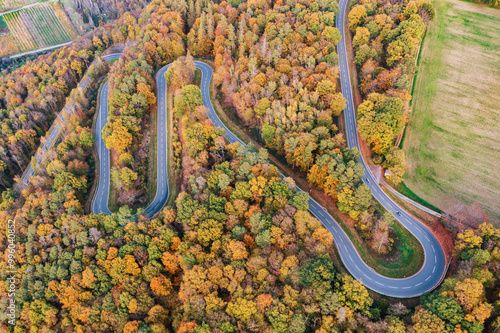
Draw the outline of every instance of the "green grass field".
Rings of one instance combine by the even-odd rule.
[[[498,26],[500,19],[500,10],[457,0],[435,0],[436,20],[429,26],[423,47],[414,91],[413,112],[405,138],[404,148],[407,158],[407,172],[404,182],[416,195],[445,211],[451,212],[462,204],[478,203],[499,227],[500,211],[500,178],[497,173],[500,168],[500,136],[499,132],[500,106],[500,30]]]

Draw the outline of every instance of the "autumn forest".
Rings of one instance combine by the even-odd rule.
[[[21,67],[0,73],[0,286],[0,332],[152,332],[232,333],[237,332],[416,332],[500,332],[500,229],[495,228],[484,214],[475,211],[454,219],[421,220],[440,232],[450,264],[446,277],[436,289],[414,298],[398,299],[376,294],[351,275],[341,261],[332,234],[309,210],[310,195],[323,204],[347,232],[358,252],[382,266],[397,267],[406,274],[413,261],[421,265],[425,257],[420,249],[409,250],[409,244],[421,245],[374,197],[364,181],[361,155],[390,172],[387,181],[398,185],[405,172],[405,155],[398,145],[408,120],[416,58],[427,24],[435,18],[431,0],[353,0],[348,6],[346,37],[335,27],[340,8],[336,1],[320,0],[154,0],[149,3],[99,1],[99,10],[83,0],[80,5],[110,15],[69,45],[43,55]],[[149,217],[144,210],[156,193],[156,141],[161,133],[156,129],[158,88],[155,77],[160,68],[173,62],[166,74],[170,198],[158,215]],[[102,85],[108,79],[109,118],[102,134],[111,156],[110,207],[114,214],[91,214],[91,204],[99,179],[99,162],[95,148],[95,127]],[[347,105],[341,89],[337,44],[347,37],[358,90],[357,123],[365,151],[347,147],[343,113]],[[228,142],[223,129],[214,126],[205,107],[195,60],[205,61],[213,70],[210,94],[218,112],[249,145]],[[15,326],[8,322],[9,241],[5,231],[9,220],[16,221],[15,248],[16,303]],[[54,147],[43,153],[39,148],[47,142],[46,134],[54,122],[63,127]],[[19,186],[22,173],[30,164],[36,172],[25,186]],[[103,55],[122,53],[117,61],[104,61]],[[38,150],[42,163],[33,157]]]

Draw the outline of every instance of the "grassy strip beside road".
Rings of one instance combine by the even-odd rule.
[[[157,188],[157,148],[158,132],[157,127],[158,111],[159,113],[157,102],[152,108],[150,116],[149,126],[150,134],[150,145],[149,149],[147,178],[148,180],[147,187],[148,195],[148,199],[146,202],[146,207],[153,201],[156,194]],[[158,96],[158,90],[157,93]]]
[[[419,219],[423,221],[429,221],[429,219],[434,218],[429,215],[406,201],[398,197],[398,196],[391,192],[386,188],[382,186],[383,191],[395,202],[402,207],[408,212]]]
[[[194,84],[198,86],[199,88],[201,85],[202,73],[200,69],[196,69],[195,71]]]
[[[116,186],[114,183],[113,178],[110,172],[110,185],[109,192],[108,207],[110,211],[114,213],[117,212],[118,212],[119,207],[118,206],[116,203],[117,199],[117,191]]]
[[[393,186],[398,192],[420,204],[435,211],[439,213],[443,213],[443,211],[428,202],[417,195],[412,191],[408,188],[404,182],[399,183],[396,187]]]
[[[174,161],[173,150],[173,95],[169,89],[167,84],[166,113],[167,127],[168,131],[167,142],[168,150],[167,168],[169,183],[169,196],[167,202],[165,206],[170,206],[174,204],[177,196],[177,174],[175,170],[175,167],[172,162]]]
[[[340,215],[341,213],[332,209],[327,209],[330,214],[341,226],[353,243],[361,257],[365,262],[377,272],[385,276],[396,278],[402,278],[414,274],[421,268],[424,258],[422,246],[414,236],[407,230],[400,225],[393,227],[394,231],[399,239],[398,243],[403,245],[397,249],[401,253],[398,260],[391,262],[382,258],[375,258],[360,238],[356,236],[352,230],[343,222],[343,218]],[[211,82],[210,95],[215,111],[223,123],[239,138],[246,143],[251,143],[258,148],[262,146],[253,139],[231,120],[227,113],[215,98],[214,87]],[[279,157],[274,155],[270,150],[269,155],[270,163],[275,164],[284,164]],[[287,168],[281,167],[280,170],[286,176],[290,176],[296,180],[299,176],[291,172],[287,172]],[[307,192],[310,188],[302,188]],[[340,257],[337,261],[340,262]]]
[[[391,226],[398,239],[394,245],[399,249],[401,255],[398,261],[402,263],[401,265],[397,262],[389,263],[385,263],[383,266],[388,268],[391,273],[395,275],[394,277],[403,275],[406,276],[412,275],[417,272],[418,272],[423,265],[424,261],[424,252],[422,246],[418,240],[402,226],[399,222],[394,222]]]

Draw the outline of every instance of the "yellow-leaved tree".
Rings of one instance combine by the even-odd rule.
[[[122,119],[117,119],[107,123],[103,130],[102,130],[105,143],[108,149],[114,149],[120,154],[124,152],[132,143],[132,135],[124,125]]]

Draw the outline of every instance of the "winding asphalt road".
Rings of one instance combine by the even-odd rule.
[[[167,202],[169,195],[168,168],[167,160],[168,156],[167,133],[168,129],[166,111],[166,97],[167,91],[166,87],[165,72],[170,68],[171,64],[168,64],[157,72],[156,79],[158,89],[157,104],[158,108],[157,125],[157,190],[154,198],[150,205],[146,208],[146,213],[150,218],[161,210]],[[108,82],[106,81],[102,87],[99,104],[99,111],[97,121],[95,128],[96,144],[96,148],[99,160],[99,183],[92,202],[92,211],[94,214],[103,213],[111,214],[108,205],[110,182],[110,154],[105,145],[102,134],[102,130],[108,121],[108,112],[109,108],[108,99]]]
[[[35,154],[35,158],[37,162],[37,166],[42,163],[45,158],[46,153],[53,147],[58,137],[61,133],[64,128],[61,125],[61,118],[66,118],[69,113],[68,109],[70,105],[66,104],[59,114],[49,130],[47,135],[45,137],[45,143],[40,145]],[[30,163],[27,167],[23,173],[20,178],[21,180],[19,184],[15,184],[14,189],[21,190],[27,186],[29,180],[36,172]],[[87,75],[88,68],[83,77],[77,87],[80,88],[84,91],[90,82]],[[108,61],[114,60],[118,59],[121,55],[120,53],[114,53],[102,57],[103,60]],[[93,65],[95,61],[93,61],[89,68]]]
[[[377,273],[362,260],[351,241],[341,227],[328,213],[326,209],[321,206],[313,199],[309,199],[310,211],[332,234],[341,259],[344,265],[351,274],[368,288],[381,294],[393,297],[404,298],[416,297],[435,288],[441,281],[446,271],[445,256],[437,240],[426,226],[414,219],[390,199],[381,189],[363,160],[361,160],[365,173],[363,180],[370,188],[374,196],[387,210],[391,211],[401,224],[407,228],[422,244],[425,254],[425,261],[420,271],[409,277],[401,279],[388,278]],[[163,75],[170,65],[166,65],[157,75],[158,91],[158,176],[157,193],[153,203],[145,210],[150,218],[163,207],[168,198],[167,150],[166,139],[167,134],[166,115],[166,84]],[[107,86],[105,86],[101,95],[98,122],[96,126],[97,144],[100,162],[100,182],[94,198],[93,207],[93,213],[110,213],[107,204],[109,193],[109,156],[102,140],[102,130],[107,120]],[[349,147],[359,147],[349,74],[347,66],[347,56],[345,50],[345,42],[341,42],[338,46],[341,72],[342,92],[348,102],[345,112],[347,132],[347,136]],[[204,106],[208,109],[208,115],[215,126],[223,128],[226,132],[226,138],[233,143],[245,144],[228,129],[219,118],[214,109],[210,97],[210,84],[213,72],[210,66],[202,62],[195,61],[195,66],[202,71],[201,88]],[[340,13],[337,25],[343,36],[344,12]],[[341,8],[345,9],[347,1],[341,0]]]
[[[109,161],[110,152],[105,145],[102,134],[102,130],[107,122],[109,105],[107,102],[108,100],[108,80],[103,85],[101,91],[99,105],[99,110],[95,130],[95,137],[96,139],[95,144],[99,162],[99,180],[98,187],[94,195],[92,203],[92,211],[94,214],[103,213],[112,214],[108,206],[108,202],[110,186],[110,159]]]
[[[361,163],[364,169],[363,181],[370,189],[373,195],[382,205],[386,209],[392,212],[399,222],[413,234],[422,244],[425,255],[425,263],[417,274],[405,279],[390,279],[368,271],[365,264],[360,265],[359,260],[350,258],[346,260],[345,256],[341,255],[343,261],[352,275],[359,279],[369,288],[383,294],[396,297],[406,297],[417,296],[436,287],[440,283],[446,272],[447,268],[445,255],[439,243],[430,230],[423,224],[412,217],[386,195],[379,185],[371,171],[367,166],[362,156]],[[344,113],[348,146],[352,148],[356,147],[361,151],[359,143],[349,70],[346,50],[345,33],[345,19],[348,0],[340,0],[340,13],[336,21],[337,27],[344,38],[337,45],[339,59],[342,93],[347,100],[347,106]],[[351,253],[353,258],[358,256]],[[338,242],[339,248],[343,247]]]
[[[310,197],[309,201],[310,211],[332,234],[341,259],[348,271],[368,288],[384,295],[401,298],[415,297],[433,289],[440,283],[446,269],[444,254],[438,242],[428,228],[415,220],[394,203],[380,188],[363,161],[362,163],[365,169],[365,179],[370,179],[367,183],[376,199],[380,201],[385,208],[392,211],[401,224],[408,228],[422,244],[425,252],[425,261],[420,271],[413,276],[401,279],[388,278],[377,273],[362,260],[349,238],[340,226],[320,204]],[[237,142],[244,145],[222,122],[217,115],[211,102],[209,91],[212,74],[212,69],[206,63],[195,61],[196,67],[202,71],[201,88],[204,106],[208,108],[208,115],[215,126],[223,128],[226,132],[227,139],[232,143]],[[343,94],[350,102],[352,117],[349,127],[356,135],[357,131],[350,87],[349,73],[345,71],[347,67],[341,67]],[[352,136],[348,135],[349,147],[359,147],[356,136],[354,145],[352,141]],[[345,45],[344,47],[344,66],[346,65]],[[344,87],[348,87],[348,92],[344,92]],[[339,45],[339,53],[342,52]]]

